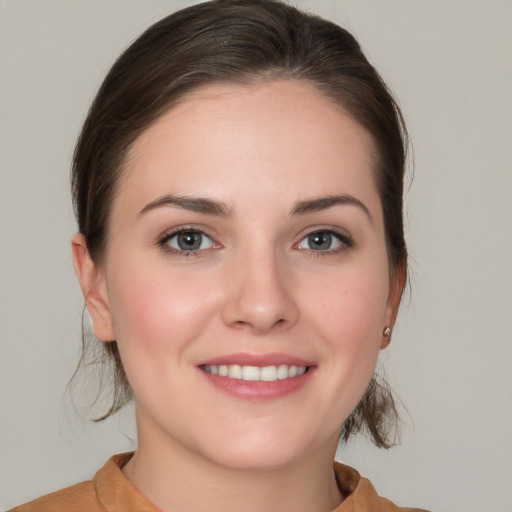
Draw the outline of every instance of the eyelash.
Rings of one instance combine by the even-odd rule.
[[[307,251],[308,255],[312,257],[330,256],[340,254],[352,248],[355,244],[352,238],[346,234],[330,227],[328,228],[317,228],[303,235],[297,244],[294,245],[294,248],[301,251]],[[160,247],[167,253],[188,257],[189,256],[197,256],[211,248],[191,250],[178,249],[170,246],[169,241],[181,234],[188,233],[205,237],[211,241],[213,248],[217,248],[221,246],[215,242],[212,237],[203,231],[192,227],[181,227],[165,233],[158,239],[157,244]],[[325,234],[335,238],[341,244],[333,249],[321,250],[317,250],[299,247],[300,244],[311,236],[321,234]]]
[[[320,257],[337,255],[345,252],[354,247],[355,243],[351,237],[345,233],[331,227],[325,228],[316,228],[311,231],[306,233],[295,246],[299,250],[307,251],[309,256],[315,258]],[[326,234],[335,238],[341,244],[333,249],[321,250],[317,250],[297,247],[309,237],[318,234]]]
[[[160,247],[167,253],[182,256],[197,256],[207,251],[207,249],[185,250],[177,249],[169,245],[169,241],[181,234],[189,233],[191,234],[200,235],[209,239],[214,247],[220,247],[208,234],[201,230],[191,227],[181,227],[165,233],[158,239],[157,244]]]

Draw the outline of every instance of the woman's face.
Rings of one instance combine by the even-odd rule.
[[[280,80],[249,87],[216,84],[199,89],[168,112],[142,134],[130,150],[112,209],[105,260],[94,282],[104,304],[102,313],[91,312],[100,338],[117,340],[125,371],[136,396],[140,446],[158,450],[177,449],[220,465],[239,469],[282,467],[300,459],[334,452],[340,426],[357,404],[368,385],[383,340],[382,329],[391,323],[397,295],[391,288],[380,199],[372,175],[372,139],[364,129],[329,100],[303,82]]]

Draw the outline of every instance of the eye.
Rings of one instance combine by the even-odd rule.
[[[177,252],[184,252],[188,253],[212,248],[215,245],[212,239],[204,233],[200,231],[189,229],[176,231],[164,237],[159,243],[161,245]]]
[[[306,249],[311,251],[324,252],[336,252],[352,246],[352,242],[347,236],[328,230],[321,230],[310,233],[299,242],[296,247],[299,249]]]

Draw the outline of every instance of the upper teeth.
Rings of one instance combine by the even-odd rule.
[[[252,381],[272,381],[290,378],[304,374],[306,370],[305,366],[284,365],[259,367],[252,366],[230,365],[204,365],[204,370],[208,373],[224,377],[228,377],[241,380]]]

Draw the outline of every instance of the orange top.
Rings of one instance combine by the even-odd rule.
[[[20,506],[14,508],[9,512],[160,512],[160,510],[145,498],[122,473],[121,468],[131,458],[132,452],[112,456],[103,467],[97,472],[92,480],[82,482],[64,489],[44,496]],[[379,497],[369,480],[361,477],[357,471],[346,465],[335,463],[335,471],[340,491],[347,498],[332,512],[421,512],[420,509],[399,508],[386,499]]]

